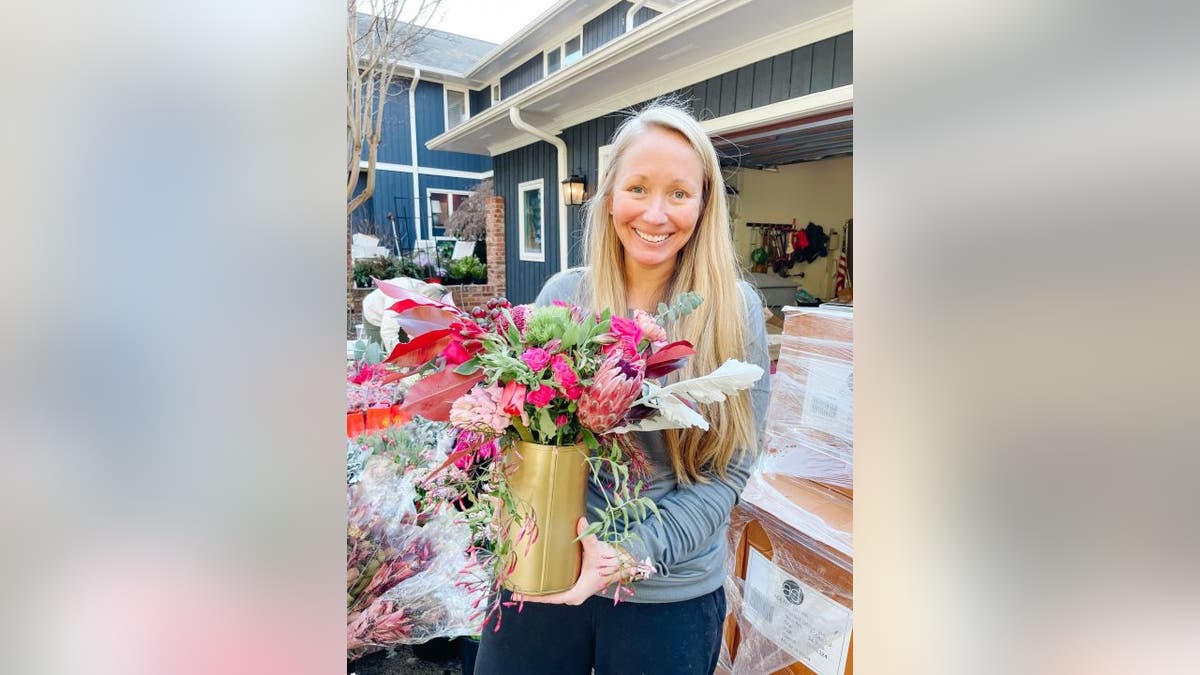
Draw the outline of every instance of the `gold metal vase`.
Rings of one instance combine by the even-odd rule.
[[[577,541],[577,520],[585,514],[588,473],[586,445],[556,446],[517,441],[506,454],[506,474],[521,521],[510,520],[505,527],[508,539],[515,556],[515,566],[503,583],[507,589],[529,595],[544,595],[567,590],[576,583],[581,569],[582,547]]]

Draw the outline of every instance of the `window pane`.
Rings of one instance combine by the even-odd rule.
[[[463,92],[448,90],[446,92],[447,116],[447,129],[452,128],[466,120],[466,100]]]
[[[542,254],[542,227],[541,204],[541,190],[530,190],[523,193],[524,237],[522,244],[523,251],[528,254],[538,255]]]
[[[562,65],[565,67],[578,61],[581,57],[581,36],[576,36],[566,42],[563,48],[564,54]]]
[[[560,49],[556,48],[547,53],[547,74],[553,73],[560,69],[561,63]]]
[[[445,221],[448,214],[448,195],[441,193],[430,193],[430,216],[431,236],[444,236]]]
[[[456,210],[468,199],[469,195],[457,194],[452,194],[451,197],[451,203],[454,211]]]
[[[501,99],[501,88],[499,84],[491,86],[492,96],[492,102],[499,102]]]

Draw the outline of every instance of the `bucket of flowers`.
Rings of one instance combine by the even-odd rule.
[[[471,555],[485,583],[535,596],[569,589],[579,577],[582,556],[581,537],[593,535],[618,546],[633,536],[632,523],[657,515],[655,503],[640,494],[645,458],[630,432],[708,426],[693,404],[714,403],[750,386],[764,374],[760,367],[731,359],[708,375],[664,385],[664,378],[682,367],[695,349],[687,341],[669,341],[664,324],[694,310],[702,300],[695,294],[682,294],[671,304],[660,304],[657,316],[636,309],[629,318],[560,303],[543,307],[516,305],[499,298],[467,311],[379,281],[384,292],[399,300],[392,306],[411,341],[397,345],[385,361],[402,371],[422,375],[407,392],[402,407],[411,414],[448,423],[460,431],[455,448],[443,465],[462,480],[458,506],[475,534]],[[594,510],[587,529],[579,536],[575,524],[584,515],[588,480],[597,483],[607,500],[606,508]],[[633,561],[637,572],[645,576],[653,568]],[[631,589],[617,587],[616,598]]]

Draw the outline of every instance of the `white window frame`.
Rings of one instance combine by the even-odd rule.
[[[433,231],[434,227],[433,222],[432,195],[435,193],[449,195],[470,195],[471,191],[432,187],[427,187],[425,193],[425,212],[426,216],[425,223],[426,229],[425,233],[428,240],[438,240],[457,239],[448,235],[435,235]],[[444,224],[448,222],[454,210],[453,199],[447,199],[447,207],[448,211],[444,216]]]
[[[469,120],[471,115],[470,106],[470,98],[469,91],[456,87],[444,85],[443,86],[444,131],[448,131],[457,126]],[[450,123],[449,113],[448,94],[452,91],[462,94],[463,98],[463,103],[464,115],[463,119],[453,126]]]
[[[518,184],[518,198],[519,206],[517,210],[518,220],[518,243],[519,260],[531,262],[545,262],[545,256],[547,244],[547,236],[545,202],[545,178],[541,178],[524,182]],[[525,247],[526,235],[526,200],[525,193],[536,190],[539,194],[539,208],[541,236],[541,252],[528,252]]]
[[[502,95],[501,84],[499,82],[491,84],[491,104],[499,103],[502,99]]]
[[[569,36],[552,48],[545,51],[543,55],[543,76],[547,77],[553,74],[549,68],[549,57],[551,53],[555,53],[559,54],[559,68],[553,72],[559,72],[577,63],[583,59],[583,52],[582,29]],[[569,63],[567,61],[566,43],[576,39],[579,41],[579,57]]]
[[[565,69],[577,63],[583,59],[583,51],[582,30],[574,35],[564,40],[560,48],[561,50],[561,69]],[[566,43],[574,39],[578,39],[579,43],[579,48],[578,52],[579,56],[575,60],[568,63],[567,60]]]

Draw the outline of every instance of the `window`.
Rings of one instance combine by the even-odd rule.
[[[582,56],[582,40],[580,34],[564,42],[563,49],[563,67],[567,67],[580,60]]]
[[[543,178],[518,184],[520,205],[518,229],[519,243],[519,257],[521,261],[545,262],[543,199]]]
[[[465,191],[443,190],[427,190],[428,200],[429,225],[426,239],[432,239],[446,236],[445,231],[445,226],[453,212],[466,201],[470,193]]]
[[[597,184],[604,180],[603,179],[611,160],[612,148],[613,146],[610,144],[597,147],[597,164],[598,168],[597,175]]]
[[[579,34],[566,41],[563,45],[547,50],[545,56],[545,71],[547,76],[561,69],[578,62],[582,57],[582,36]]]
[[[449,130],[467,120],[469,116],[468,99],[467,94],[465,91],[448,88],[444,88],[445,106],[445,129]]]
[[[500,84],[493,84],[491,87],[491,99],[492,103],[496,103],[501,101],[501,88]]]

